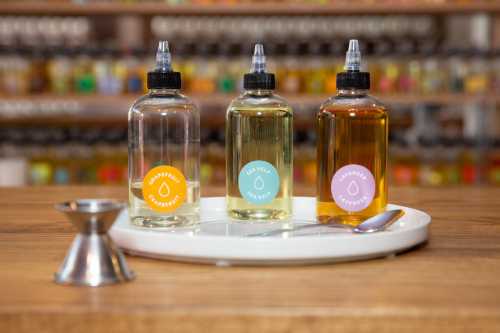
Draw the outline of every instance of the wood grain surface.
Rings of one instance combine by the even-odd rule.
[[[125,199],[127,194],[125,188],[109,187],[42,187],[38,188],[0,188],[0,207],[2,219],[0,226],[0,333],[51,332],[149,332],[357,332],[500,332],[500,188],[475,187],[429,188],[391,188],[390,201],[424,210],[433,216],[430,240],[427,245],[392,258],[330,265],[268,268],[256,267],[221,267],[160,261],[128,256],[128,261],[139,277],[132,283],[99,288],[59,286],[52,282],[53,274],[62,260],[74,234],[72,227],[53,207],[54,203],[72,198],[107,197]],[[205,191],[204,195],[222,194],[223,189],[212,188]],[[313,194],[303,188],[297,194]]]

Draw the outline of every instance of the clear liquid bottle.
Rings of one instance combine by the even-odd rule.
[[[370,73],[360,71],[361,57],[357,40],[351,40],[346,57],[345,71],[337,74],[337,94],[322,105],[317,116],[317,177],[317,217],[320,222],[327,222],[333,217],[340,217],[343,223],[356,225],[366,218],[385,210],[387,202],[387,173],[388,125],[387,107],[367,94],[370,87]]]
[[[161,41],[156,56],[156,69],[148,73],[148,94],[138,99],[130,109],[128,118],[129,130],[129,214],[133,224],[146,227],[173,227],[190,225],[198,221],[200,192],[199,187],[199,146],[200,142],[199,113],[195,105],[185,96],[180,94],[181,74],[171,70],[171,58],[167,41]]]
[[[227,205],[228,214],[233,218],[244,220],[277,220],[289,218],[292,211],[293,171],[293,118],[292,109],[286,101],[273,93],[275,86],[275,78],[274,74],[266,72],[266,63],[262,44],[256,44],[252,64],[252,72],[244,75],[244,93],[232,101],[227,111],[226,120],[226,171]]]

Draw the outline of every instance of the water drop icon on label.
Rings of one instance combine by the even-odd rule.
[[[254,188],[259,191],[264,189],[265,185],[264,181],[261,176],[257,176],[254,181]]]
[[[260,160],[255,160],[246,164],[240,171],[238,178],[238,188],[240,193],[245,200],[247,202],[254,205],[262,205],[271,203],[279,192],[280,180],[279,175],[275,167],[271,163]]]
[[[160,186],[158,190],[158,194],[162,197],[164,198],[169,196],[170,194],[170,188],[166,182],[163,182]]]
[[[350,196],[354,196],[358,194],[359,192],[359,186],[354,180],[350,182],[347,188],[347,192]]]
[[[370,170],[361,165],[354,164],[350,164],[344,166],[337,170],[332,178],[331,185],[331,189],[332,197],[337,205],[344,210],[348,212],[357,212],[369,207],[373,200],[376,190],[374,177]]]

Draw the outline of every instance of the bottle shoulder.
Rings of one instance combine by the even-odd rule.
[[[251,108],[260,109],[278,109],[287,110],[292,113],[292,109],[288,101],[283,98],[279,95],[273,94],[262,96],[257,96],[245,94],[242,94],[231,101],[228,110],[235,109],[247,109]]]
[[[194,116],[199,116],[199,110],[195,103],[188,97],[181,94],[169,95],[166,96],[162,95],[161,96],[148,94],[137,99],[132,105],[129,110],[129,117],[136,117],[143,114],[149,114],[168,111],[180,111],[191,114]]]
[[[332,109],[339,112],[344,111],[348,111],[350,112],[358,110],[370,111],[375,113],[379,113],[386,114],[388,110],[387,106],[376,98],[370,95],[354,96],[340,96],[336,95],[331,97],[320,105],[320,113],[325,112],[331,113]]]
[[[141,96],[131,105],[130,111],[131,113],[136,112],[141,112],[149,110],[155,110],[169,108],[179,109],[183,109],[189,111],[197,112],[197,107],[195,103],[188,97],[180,93],[176,94],[161,95],[151,94],[152,93]]]

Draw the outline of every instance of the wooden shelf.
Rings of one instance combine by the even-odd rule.
[[[42,94],[38,95],[10,96],[0,96],[0,103],[3,102],[29,101],[33,103],[52,103],[75,102],[79,103],[83,106],[96,107],[102,106],[107,107],[111,105],[116,106],[120,108],[124,106],[128,107],[139,95],[132,94],[124,95],[110,96],[94,94],[92,95],[63,95]],[[443,94],[390,94],[388,95],[374,94],[374,96],[387,103],[398,104],[415,104],[424,103],[447,104],[459,104],[471,102],[483,102],[500,103],[500,96],[493,93],[473,95],[469,94],[441,93]],[[186,93],[196,102],[202,106],[225,106],[237,95],[233,94],[222,94],[200,95]],[[290,95],[277,93],[294,104],[301,105],[319,105],[330,97],[330,95],[322,95],[306,94]]]
[[[17,102],[24,103],[28,101],[34,104],[35,111],[37,103],[46,112],[38,112],[14,114],[0,114],[0,126],[7,126],[55,126],[66,125],[91,126],[123,126],[127,121],[127,113],[128,109],[138,95],[111,96],[89,95],[83,96],[79,95],[57,96],[48,94],[41,95],[10,97],[0,97],[0,104],[6,102],[15,104]],[[464,104],[470,102],[500,103],[500,96],[491,95],[475,96],[459,94],[416,95],[398,94],[378,96],[384,103],[393,104],[413,105],[425,103],[448,105],[449,104]],[[208,96],[190,96],[200,105],[203,125],[215,128],[223,127],[225,110],[234,95],[215,94]],[[320,104],[329,97],[325,95],[302,95],[288,96],[283,96],[295,106],[296,129],[307,128],[313,125],[315,112]],[[63,109],[59,110],[57,104],[64,106],[67,101],[74,107],[69,111]],[[47,105],[51,107],[53,111],[47,111]]]
[[[116,15],[125,14],[158,15],[162,14],[169,15],[317,15],[340,14],[445,14],[449,13],[500,12],[500,2],[492,0],[488,1],[484,0],[471,1],[470,3],[435,3],[415,0],[408,2],[391,0],[389,1],[378,1],[373,3],[361,2],[337,2],[330,4],[308,4],[294,3],[286,4],[278,2],[252,4],[248,3],[236,4],[215,4],[205,5],[201,4],[169,5],[162,2],[122,3],[99,3],[79,4],[62,2],[38,1],[16,1],[0,3],[0,14],[10,14],[23,15],[32,14],[55,15]]]

